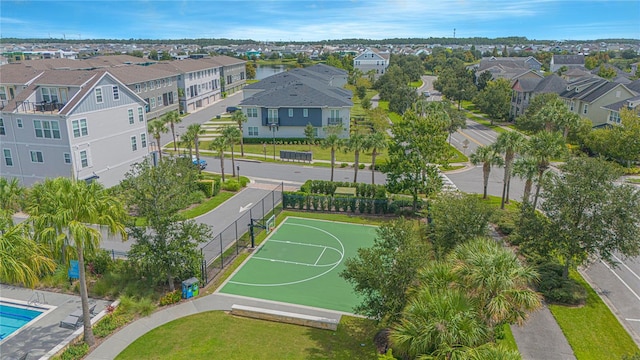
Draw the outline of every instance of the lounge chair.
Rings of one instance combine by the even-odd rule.
[[[65,328],[72,329],[76,329],[81,326],[83,325],[83,318],[82,316],[78,317],[72,315],[68,315],[64,320],[60,321],[60,322],[59,326]]]

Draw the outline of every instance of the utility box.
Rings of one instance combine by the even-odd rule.
[[[198,295],[199,293],[199,287],[198,283],[199,281],[197,278],[193,277],[182,282],[182,298],[187,299]]]

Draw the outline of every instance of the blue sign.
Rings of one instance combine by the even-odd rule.
[[[70,279],[79,279],[79,271],[78,260],[70,260],[70,266],[68,271],[68,275]]]

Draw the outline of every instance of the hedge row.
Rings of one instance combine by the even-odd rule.
[[[301,187],[300,191],[308,194],[335,195],[336,187],[347,187],[356,189],[356,197],[360,198],[377,199],[387,199],[386,186],[361,183],[339,182],[334,182],[322,180],[307,180]]]
[[[209,198],[215,196],[220,192],[221,186],[221,181],[218,179],[214,180],[199,180],[197,183],[198,189],[204,193],[207,198]]]
[[[275,141],[277,145],[308,145],[306,138],[276,138]],[[269,145],[273,144],[274,139],[272,137],[268,138],[262,138],[244,137],[242,141],[246,144],[265,144]],[[320,140],[316,139],[313,144],[319,144]]]
[[[398,200],[394,199],[375,199],[356,197],[324,195],[316,195],[303,192],[283,192],[283,208],[312,211],[333,212],[346,212],[364,214],[374,214],[378,215],[387,214],[407,215],[412,209],[413,204],[411,200],[402,199]]]

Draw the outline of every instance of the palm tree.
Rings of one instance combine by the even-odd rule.
[[[225,180],[224,163],[224,151],[226,150],[227,146],[228,145],[225,137],[221,136],[216,138],[210,143],[209,148],[210,150],[214,150],[217,152],[220,159],[221,173],[222,182],[226,181]]]
[[[185,132],[181,138],[180,142],[180,146],[189,150],[189,158],[191,159],[193,155],[194,139],[194,134],[187,132]]]
[[[512,132],[501,133],[498,137],[495,143],[495,147],[497,151],[504,154],[504,169],[503,186],[501,204],[501,209],[504,209],[505,203],[509,203],[509,192],[512,168],[512,165],[516,154],[520,152],[523,148],[525,143],[525,139],[523,135],[516,131],[510,131]]]
[[[345,147],[345,151],[353,151],[355,156],[354,163],[354,178],[353,182],[356,183],[359,168],[359,164],[360,152],[367,149],[366,137],[356,128],[349,138],[346,142]]]
[[[27,207],[27,211],[31,218],[35,233],[39,239],[54,249],[59,249],[63,246],[74,248],[78,259],[80,292],[84,324],[84,341],[90,346],[96,344],[91,325],[84,258],[86,254],[90,254],[98,249],[102,235],[100,230],[91,224],[98,224],[100,229],[105,229],[111,234],[118,234],[125,240],[127,236],[124,224],[126,213],[122,204],[114,197],[109,194],[102,185],[96,182],[89,184],[83,181],[77,181],[67,178],[48,179],[41,183],[35,185]]]
[[[331,174],[330,181],[333,181],[334,177],[335,159],[335,154],[336,150],[340,150],[344,143],[343,140],[339,136],[343,129],[341,124],[326,127],[324,130],[328,135],[321,141],[321,146],[323,149],[327,148],[331,148]]]
[[[162,120],[165,124],[169,124],[171,129],[174,147],[174,151],[177,151],[177,146],[175,128],[175,124],[178,124],[182,122],[182,118],[180,116],[177,111],[171,111],[162,116]]]
[[[156,119],[151,121],[147,124],[150,135],[154,138],[158,147],[159,157],[160,161],[162,158],[162,152],[160,146],[161,133],[167,133],[168,131],[166,124],[162,119]]]
[[[10,180],[8,178],[0,177],[0,210],[4,210],[8,211],[12,213],[20,209],[20,203],[24,194],[25,190],[20,184],[17,178],[14,178]]]
[[[231,148],[232,172],[232,176],[234,177],[236,176],[234,150],[234,145],[241,141],[242,137],[242,132],[238,128],[230,126],[225,126],[222,131],[221,134],[225,141]]]
[[[244,158],[243,136],[243,123],[247,122],[247,117],[242,110],[236,110],[232,115],[231,119],[237,123],[238,124],[238,128],[240,132],[240,136],[241,154]]]
[[[379,154],[378,151],[385,149],[388,145],[386,136],[384,132],[375,131],[367,135],[366,140],[366,148],[372,149],[371,158],[371,183],[374,184],[375,182],[375,164],[377,155]]]
[[[426,356],[430,359],[453,359],[458,357],[470,349],[480,345],[488,339],[488,331],[478,314],[476,308],[464,289],[445,289],[433,290],[426,287],[419,291],[404,309],[400,323],[391,330],[390,339],[395,348],[412,359]]]
[[[544,174],[549,167],[551,159],[562,157],[566,152],[566,147],[562,135],[557,132],[539,132],[530,138],[525,149],[525,153],[536,159],[538,170],[538,177],[536,185],[536,191],[534,199],[533,209],[536,208],[540,190]]]
[[[47,248],[33,240],[29,223],[25,222],[15,225],[11,222],[11,212],[0,209],[0,281],[7,283],[14,283],[23,284],[28,287],[34,287],[38,282],[40,274],[41,275],[55,271],[56,266]]]
[[[537,161],[533,157],[529,156],[525,156],[515,160],[513,166],[513,174],[519,176],[520,178],[525,180],[524,195],[523,193],[522,203],[528,203],[530,199],[531,189],[532,189],[533,179],[538,171]]]
[[[492,165],[502,166],[503,162],[502,158],[498,154],[493,146],[481,146],[477,148],[476,153],[471,154],[470,159],[473,165],[483,164],[483,199],[487,199],[487,190],[489,177]]]
[[[472,297],[479,308],[479,312],[488,327],[492,329],[496,326],[506,323],[515,323],[522,324],[527,317],[528,313],[539,308],[541,304],[541,296],[529,287],[538,280],[538,273],[531,267],[522,265],[514,252],[501,246],[492,239],[478,238],[457,246],[450,254],[450,259],[461,291],[465,291]]]
[[[187,131],[193,139],[193,142],[195,147],[195,151],[196,159],[198,164],[200,163],[199,142],[199,136],[205,133],[205,129],[203,129],[201,124],[192,124],[188,126]]]

